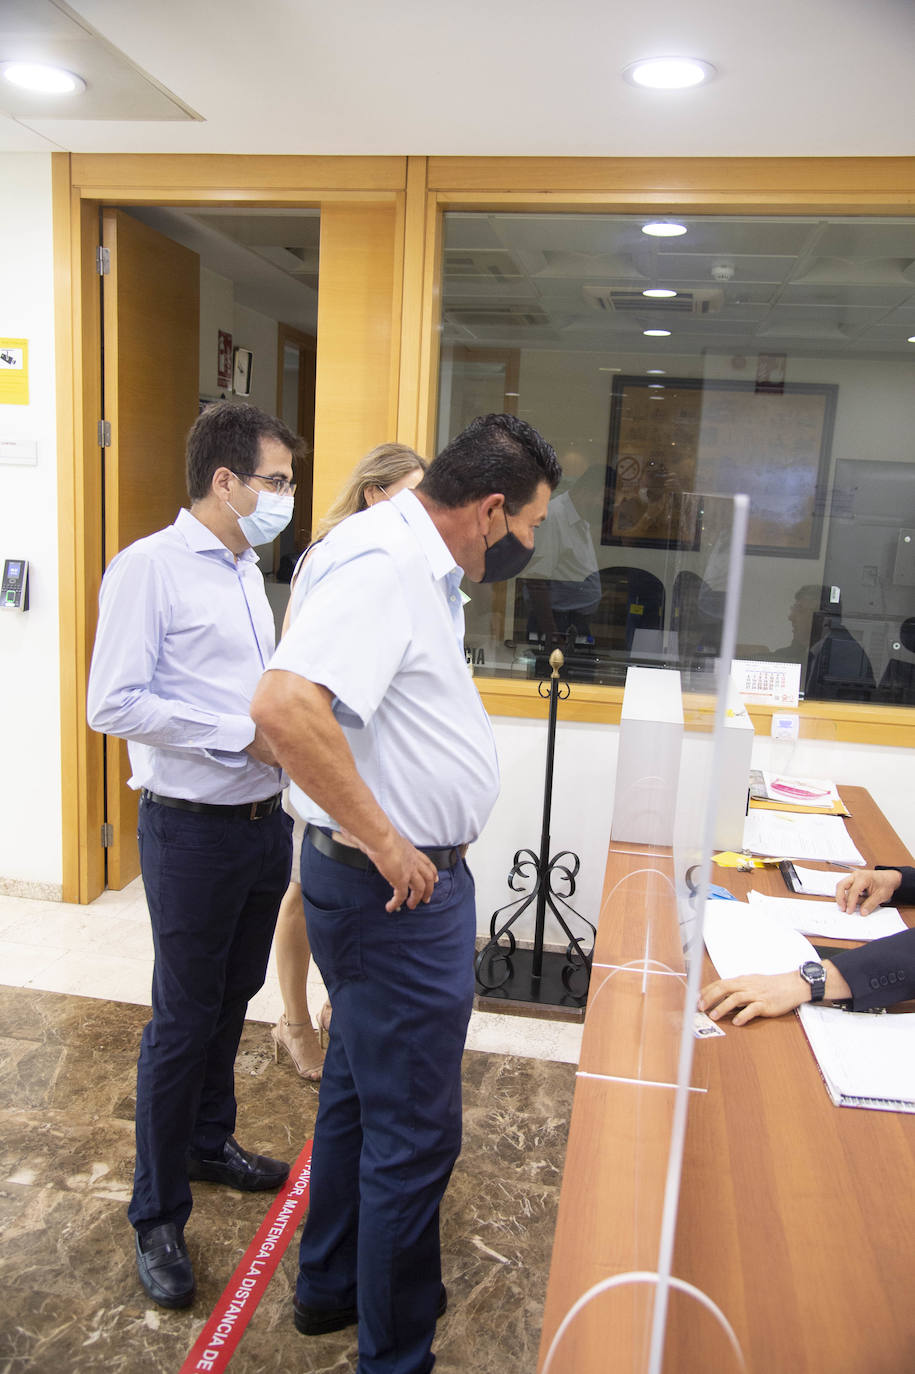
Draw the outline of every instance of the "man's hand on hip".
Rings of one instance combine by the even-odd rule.
[[[437,871],[429,858],[418,850],[395,830],[389,839],[378,849],[365,851],[383,876],[392,884],[393,896],[384,908],[390,913],[399,910],[405,901],[409,909],[413,909],[421,902],[429,902],[438,879]]]
[[[272,747],[260,727],[256,727],[254,737],[245,750],[251,757],[264,764],[276,766],[278,762]]]

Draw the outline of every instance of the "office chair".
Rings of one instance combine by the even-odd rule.
[[[601,601],[595,618],[595,640],[607,640],[605,647],[631,649],[634,635],[637,629],[662,630],[664,623],[666,596],[664,586],[659,578],[646,570],[621,566],[600,569]]]
[[[898,658],[890,658],[881,677],[877,693],[877,699],[888,704],[908,705],[915,704],[915,662]],[[899,631],[899,638],[904,648],[915,654],[915,616],[903,622]]]
[[[674,579],[671,601],[671,630],[677,632],[680,656],[688,660],[709,655],[715,655],[719,650],[721,635],[721,618],[709,614],[703,607],[703,599],[710,605],[713,599],[703,578],[695,572],[683,570]]]

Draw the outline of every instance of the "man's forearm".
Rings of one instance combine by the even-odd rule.
[[[851,996],[851,990],[844,977],[831,960],[825,959],[823,965],[826,973],[825,996],[826,1001],[848,1000]]]
[[[332,695],[326,688],[283,670],[273,669],[264,675],[252,701],[251,713],[256,724],[270,742],[279,761],[294,782],[341,827],[370,852],[380,849],[392,837],[393,827],[357,771],[351,750],[331,708]]]

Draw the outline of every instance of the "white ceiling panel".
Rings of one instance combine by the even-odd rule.
[[[256,0],[159,0],[152,6],[133,0],[0,0],[0,16],[33,12],[29,43],[62,41],[60,17],[89,27],[165,97],[203,121],[176,119],[162,107],[152,115],[121,93],[116,113],[69,118],[54,107],[30,111],[28,126],[60,147],[81,151],[169,151],[247,153],[402,153],[592,156],[848,156],[911,155],[915,114],[912,56],[915,49],[915,5],[903,0],[769,0],[764,8],[721,0],[654,0],[650,7],[596,0],[567,0],[560,6],[526,0],[473,0],[431,6],[427,0]],[[709,86],[690,92],[649,92],[624,83],[621,70],[637,57],[662,52],[701,55],[718,69]]]
[[[27,91],[0,81],[0,110],[33,128],[50,113],[59,121],[75,122],[117,119],[130,122],[138,120],[181,121],[196,119],[196,114],[91,27],[61,0],[0,0],[0,61],[16,61],[55,65],[80,75],[87,85],[82,93],[50,96]]]

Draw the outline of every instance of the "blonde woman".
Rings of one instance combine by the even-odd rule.
[[[271,1032],[277,1063],[281,1047],[287,1052],[297,1072],[306,1080],[317,1081],[321,1078],[324,1049],[330,1024],[330,1003],[324,1003],[316,1032],[309,1017],[306,996],[306,982],[310,953],[298,874],[304,823],[292,812],[294,818],[292,878],[279,910],[274,943],[278,975],[285,1010]],[[419,483],[426,469],[426,462],[407,446],[391,443],[374,448],[355,468],[325,516],[317,525],[313,542],[299,560],[292,578],[292,585],[312,547],[344,519]],[[282,632],[288,628],[291,600]]]

